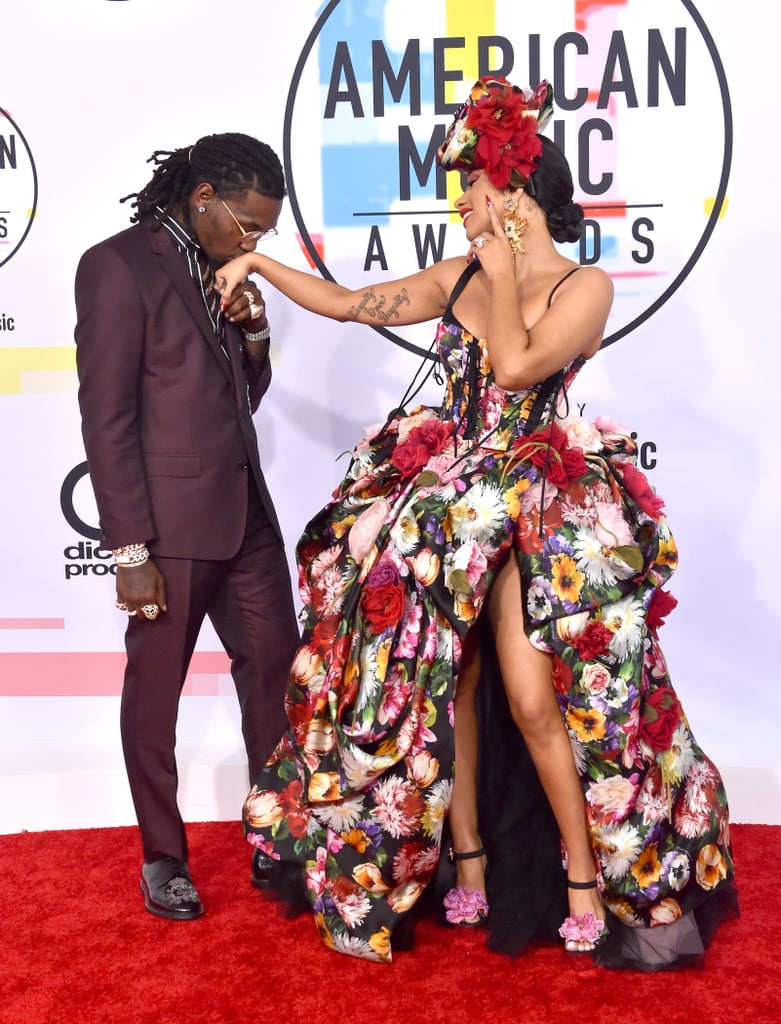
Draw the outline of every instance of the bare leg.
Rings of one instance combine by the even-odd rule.
[[[455,853],[467,853],[478,849],[483,845],[478,833],[477,794],[478,729],[475,699],[480,673],[480,658],[476,634],[472,630],[465,639],[454,704],[455,762],[454,783],[448,818],[453,847]],[[457,886],[485,893],[485,858],[455,861]]]
[[[513,719],[522,734],[555,817],[567,850],[569,879],[578,883],[593,880],[596,874],[594,856],[587,828],[584,799],[569,739],[556,699],[552,681],[552,658],[531,645],[523,627],[523,607],[520,577],[516,561],[511,557],[499,573],[492,589],[488,610],[494,633],[500,667]],[[570,913],[577,916],[591,910],[603,921],[606,914],[595,889],[568,890]],[[567,948],[574,950],[593,948],[588,942],[567,942]]]

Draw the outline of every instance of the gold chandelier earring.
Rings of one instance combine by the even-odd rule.
[[[514,259],[516,255],[526,255],[527,251],[523,244],[522,237],[528,227],[528,220],[524,217],[517,215],[517,203],[514,197],[509,196],[504,199],[504,208],[507,214],[504,219],[504,231],[509,243]]]

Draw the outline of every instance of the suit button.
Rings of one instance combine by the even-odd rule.
[[[240,460],[237,464],[239,469],[243,470],[247,470],[248,466],[247,462],[242,460]]]

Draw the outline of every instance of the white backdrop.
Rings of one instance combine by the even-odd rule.
[[[313,235],[322,233],[332,275],[355,286],[381,276],[377,265],[365,276],[355,229],[329,225],[330,153],[357,133],[356,161],[370,160],[384,138],[343,104],[333,123],[306,121],[306,102],[319,103],[314,58],[301,64],[310,34],[328,5],[310,0],[288,0],[283,11],[259,0],[68,0],[4,4],[0,116],[0,432],[3,438],[0,618],[0,832],[124,824],[134,822],[119,749],[118,719],[123,627],[106,564],[63,512],[62,486],[83,460],[75,390],[72,281],[78,257],[90,244],[127,226],[129,210],[116,200],[147,182],[151,152],[186,145],[211,132],[247,131],[283,152],[286,99],[297,69],[302,71],[292,143],[293,192]],[[662,307],[591,362],[573,391],[586,416],[606,414],[631,425],[655,462],[649,476],[662,495],[682,554],[671,588],[680,602],[661,634],[672,674],[699,741],[723,771],[736,821],[781,823],[780,678],[773,645],[781,630],[774,510],[779,497],[777,442],[778,339],[774,245],[781,218],[767,140],[781,113],[772,71],[781,13],[764,5],[737,18],[727,0],[698,0],[703,12],[680,0],[662,0],[654,7],[669,41],[676,24],[687,25],[692,65],[696,57],[695,14],[703,14],[727,74],[734,115],[734,146],[726,209],[690,274]],[[291,555],[305,520],[325,501],[344,467],[335,458],[398,401],[420,358],[369,329],[320,321],[265,288],[273,329],[274,382],[256,419],[264,464]],[[618,112],[627,91],[610,99],[619,142],[615,167],[664,192],[668,211],[678,198],[685,212],[658,224],[658,253],[670,268],[704,227],[722,124],[710,77],[692,74],[685,107],[650,123]],[[205,628],[181,707],[179,744],[184,814],[189,819],[238,819],[246,782],[236,700],[216,638]],[[337,12],[342,27],[379,12],[379,35],[401,52],[414,31],[421,38],[507,32],[508,18],[524,41],[523,3],[391,0],[384,4],[342,0]],[[592,14],[613,18],[630,43],[647,35],[647,4],[640,0],[616,4],[555,0],[545,15],[580,29]],[[304,269],[308,267],[290,202],[282,215],[273,254]],[[87,478],[64,490],[77,518],[94,525],[96,513]],[[627,274],[615,271],[621,311],[649,296],[627,290]],[[478,70],[467,62],[455,97],[464,96]],[[25,238],[25,211],[34,209],[35,187],[27,146],[37,175],[37,208]],[[621,254],[607,253],[603,265],[613,273]],[[423,140],[436,119],[422,112]],[[525,83],[525,61],[520,59],[513,80]],[[568,92],[578,84],[569,55]],[[462,244],[449,225],[448,246]],[[584,119],[574,112],[566,130]]]

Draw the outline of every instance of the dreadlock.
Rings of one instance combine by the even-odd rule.
[[[156,164],[156,168],[151,179],[140,192],[123,197],[120,202],[132,199],[135,212],[131,217],[131,222],[138,222],[153,214],[158,207],[168,214],[180,208],[187,216],[187,200],[194,187],[203,182],[209,182],[217,194],[234,195],[252,190],[275,199],[282,199],[286,194],[283,171],[277,155],[267,144],[242,133],[226,133],[206,136],[200,139],[192,146],[169,151],[155,151],[147,162]]]

